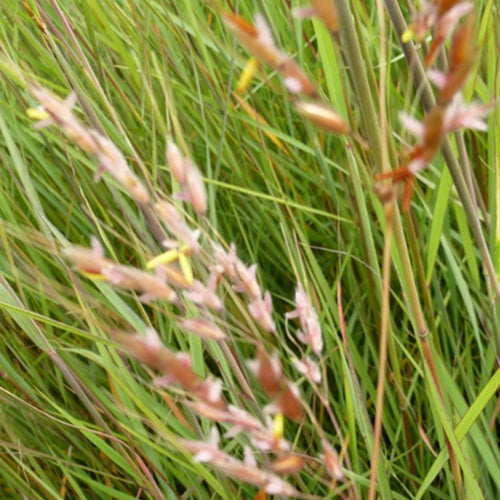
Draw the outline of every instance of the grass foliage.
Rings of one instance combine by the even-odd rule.
[[[487,115],[487,132],[459,131],[448,136],[442,151],[418,177],[410,211],[389,220],[374,190],[374,174],[400,166],[402,155],[415,141],[398,123],[401,110],[423,119],[431,87],[420,67],[425,48],[400,42],[401,21],[420,8],[419,2],[337,2],[342,22],[339,36],[332,38],[320,20],[292,18],[291,7],[303,7],[296,1],[133,1],[4,0],[0,6],[0,326],[0,495],[4,498],[253,498],[260,488],[238,481],[180,449],[178,438],[207,440],[212,423],[191,411],[179,387],[158,389],[152,382],[154,371],[122,354],[112,337],[113,331],[142,332],[153,326],[169,349],[190,353],[195,373],[204,379],[210,372],[222,379],[224,398],[260,417],[269,399],[245,365],[259,343],[277,351],[287,377],[299,385],[306,412],[299,422],[285,421],[284,436],[307,462],[301,472],[285,477],[305,497],[366,498],[371,478],[376,477],[379,498],[494,498],[500,489],[499,410],[499,228],[500,116],[497,106]],[[38,131],[25,111],[38,105],[28,88],[36,83],[64,98],[73,90],[79,99],[74,111],[82,122],[113,140],[150,193],[170,193],[179,189],[168,168],[165,153],[169,136],[198,164],[206,184],[209,210],[204,218],[187,209],[186,219],[201,230],[203,241],[234,242],[243,263],[258,263],[258,281],[272,296],[277,333],[266,335],[251,318],[243,300],[226,285],[228,347],[188,335],[176,326],[177,308],[163,301],[141,302],[137,295],[82,276],[63,258],[62,249],[72,245],[88,246],[91,235],[99,238],[109,259],[143,269],[147,261],[162,251],[152,219],[109,174],[94,182],[99,164],[54,126]],[[249,57],[222,21],[234,4],[246,20],[260,12],[268,20],[278,46],[291,55],[328,101],[363,140],[323,132],[297,114],[293,98],[274,69],[260,65],[245,92],[238,95],[235,88]],[[464,100],[492,101],[499,91],[500,12],[494,0],[475,1],[477,58],[464,91]],[[303,283],[319,316],[325,345],[319,364],[324,379],[316,386],[299,374],[290,360],[302,350],[294,336],[295,323],[283,315],[293,309],[296,283]],[[341,456],[345,478],[338,482],[324,473],[320,429]],[[223,450],[241,460],[245,435],[222,441]],[[232,363],[236,359],[253,392],[245,392]],[[380,366],[384,372],[382,405],[377,403]],[[205,256],[192,267],[203,278]],[[380,438],[373,434],[377,414],[382,426]],[[378,439],[378,469],[370,472]],[[264,467],[272,459],[258,453],[258,462]],[[379,344],[385,327],[388,344]],[[353,14],[346,25],[345,8]]]

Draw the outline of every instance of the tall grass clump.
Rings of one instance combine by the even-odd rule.
[[[0,490],[5,498],[381,498],[495,498],[500,486],[500,452],[498,444],[500,321],[499,136],[498,8],[494,1],[362,2],[323,0],[304,2],[104,1],[8,0],[0,5],[0,60],[1,82],[0,147],[2,166],[0,289],[2,340],[0,344]]]

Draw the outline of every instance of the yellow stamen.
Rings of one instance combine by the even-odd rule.
[[[185,250],[185,247],[181,247],[177,249],[172,249],[160,254],[146,263],[146,268],[151,269],[156,267],[161,264],[166,264],[174,261],[179,258],[179,254]]]
[[[38,120],[45,120],[49,118],[51,118],[50,117],[49,113],[42,108],[28,108],[26,111],[27,116],[31,119]]]
[[[193,272],[189,260],[184,253],[180,252],[178,257],[179,259],[179,264],[181,268],[183,274],[187,282],[190,286],[193,282]]]
[[[79,270],[80,274],[87,278],[91,279],[95,281],[107,281],[108,277],[102,274],[98,273],[94,273],[82,270]]]
[[[277,413],[274,417],[273,419],[272,432],[273,437],[277,440],[281,439],[283,435],[284,427],[284,418],[282,413]]]
[[[250,105],[246,101],[236,94],[233,94],[234,97],[245,112],[258,123],[266,126],[270,126],[268,122]],[[266,129],[263,129],[264,134],[277,146],[286,153],[288,154],[283,144],[273,133]]]
[[[412,40],[415,34],[413,30],[410,28],[406,30],[405,30],[401,36],[401,40],[403,43],[407,43],[411,40]]]
[[[256,58],[250,57],[247,62],[237,83],[236,92],[240,95],[244,94],[254,75],[258,67],[258,62]]]

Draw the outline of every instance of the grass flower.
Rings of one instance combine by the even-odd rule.
[[[149,273],[132,267],[121,265],[113,265],[102,270],[100,273],[107,277],[110,283],[125,289],[141,292],[141,300],[147,302],[156,299],[161,299],[173,303],[179,302],[176,292],[171,288],[158,276],[153,275]]]
[[[98,145],[97,150],[95,154],[100,163],[96,178],[96,181],[102,172],[106,171],[116,179],[133,199],[142,204],[146,204],[151,201],[148,193],[146,189],[142,184],[134,173],[130,169],[125,158],[121,152],[111,140],[96,133],[93,133],[95,140]]]
[[[317,314],[310,302],[308,297],[301,283],[299,283],[296,290],[295,297],[295,301],[296,309],[287,313],[285,316],[288,319],[298,318],[300,323],[301,329],[297,331],[297,336],[300,341],[310,346],[315,354],[320,355],[323,348],[323,341],[321,328]]]
[[[224,305],[223,303],[215,291],[209,288],[198,280],[194,280],[192,284],[185,290],[184,295],[198,305],[202,305],[215,310],[220,311],[224,309]]]
[[[290,443],[283,439],[282,434],[276,435],[273,422],[269,417],[264,425],[257,421],[258,426],[254,424],[255,420],[245,412],[239,409],[231,409],[232,416],[231,420],[233,427],[224,435],[229,439],[243,432],[249,439],[252,445],[258,450],[264,452],[275,452],[279,453],[289,451],[290,449]]]
[[[257,359],[247,362],[247,365],[257,378],[268,395],[273,396],[278,392],[283,377],[281,364],[276,353],[269,355],[263,348],[259,348],[257,352]]]
[[[238,259],[235,264],[236,272],[236,278],[234,287],[235,291],[243,293],[249,296],[250,299],[260,297],[261,293],[260,285],[258,283],[256,277],[257,265],[255,264],[249,267],[244,264]]]
[[[231,437],[243,430],[249,431],[262,428],[261,422],[247,412],[237,407],[230,405],[224,408],[215,407],[202,401],[196,401],[192,402],[189,402],[189,406],[202,416],[206,417],[215,422],[229,424],[233,426],[232,430],[228,432],[227,437]]]
[[[176,144],[172,141],[168,139],[167,146],[167,150],[166,154],[167,160],[168,165],[174,177],[180,185],[184,185],[186,182],[186,175],[185,160]]]
[[[264,296],[264,299],[260,296],[253,298],[249,301],[248,308],[250,313],[255,320],[268,332],[273,333],[277,330],[274,322],[272,318],[272,301],[270,293],[267,291]]]
[[[221,246],[214,243],[213,245],[214,255],[217,264],[223,272],[230,280],[235,281],[237,276],[236,269],[236,264],[239,260],[237,256],[236,250],[236,246],[232,242],[227,253]]]
[[[63,249],[62,252],[66,259],[69,260],[78,271],[86,273],[89,275],[102,276],[102,271],[113,266],[113,262],[104,256],[104,250],[98,240],[94,236],[91,240],[91,248],[75,246],[68,247]]]
[[[229,476],[263,488],[267,493],[276,495],[289,496],[294,496],[298,493],[291,485],[272,473],[259,469],[254,460],[249,458],[249,452],[245,452],[246,460],[242,462],[225,453],[218,448],[218,432],[212,427],[211,438],[208,442],[200,441],[192,441],[185,439],[178,439],[178,442],[185,450],[194,455],[195,461],[209,463]]]
[[[334,0],[311,0],[309,7],[298,8],[293,11],[295,17],[301,19],[314,16],[320,18],[330,32],[331,33],[336,33],[339,28],[339,20],[337,10],[335,6]]]
[[[323,454],[322,458],[324,462],[325,468],[332,478],[340,481],[344,479],[344,475],[338,455],[326,439],[322,439]]]
[[[63,254],[75,267],[78,271],[86,273],[89,277],[98,277],[107,281],[111,284],[126,289],[142,293],[141,300],[145,302],[157,299],[161,299],[173,303],[178,303],[178,298],[176,292],[166,284],[162,278],[162,273],[160,269],[156,276],[136,268],[117,264],[103,256],[104,252],[99,242],[95,238],[92,241],[93,248],[90,249],[81,247],[70,247],[63,250]]]
[[[439,150],[446,133],[444,126],[444,121],[445,108],[441,105],[435,105],[426,116],[423,122],[419,123],[414,119],[405,114],[401,114],[400,118],[403,124],[407,126],[409,130],[417,136],[419,143],[413,148],[409,154],[409,160],[407,164],[397,168],[390,172],[377,174],[376,180],[391,179],[396,183],[400,182],[404,183],[404,191],[402,207],[403,211],[407,211],[409,209],[413,187],[415,174],[427,167]]]
[[[193,391],[201,386],[202,380],[193,372],[190,359],[182,352],[180,356],[172,352],[163,345],[158,335],[154,329],[147,329],[146,335],[138,334],[126,334],[119,332],[113,333],[113,338],[127,351],[138,360],[150,366],[161,373],[163,377],[163,383],[177,383],[182,387],[188,391]]]
[[[34,96],[41,104],[49,117],[37,123],[36,128],[43,128],[55,124],[62,128],[68,137],[74,141],[84,150],[92,154],[99,160],[100,164],[98,171],[98,175],[103,171],[109,172],[138,203],[145,204],[150,202],[149,194],[137,177],[130,169],[122,153],[111,141],[94,130],[89,129],[81,125],[74,115],[72,110],[76,102],[76,94],[72,93],[64,102],[45,89],[39,88],[32,88],[31,90]]]
[[[179,255],[190,250],[190,249],[187,245],[183,245],[182,247],[176,248],[171,249],[163,253],[158,255],[146,263],[146,268],[151,269],[155,268],[163,264],[169,264],[179,259]]]
[[[268,395],[273,397],[273,402],[266,406],[266,412],[273,414],[282,414],[288,418],[295,421],[299,420],[302,416],[302,405],[300,399],[300,392],[298,388],[287,380],[283,373],[280,361],[276,354],[269,356],[263,348],[260,348],[257,353],[257,359],[247,363],[249,367],[253,372]]]
[[[224,408],[226,405],[222,397],[222,380],[214,378],[210,376],[203,381],[193,392],[194,396],[199,398],[204,401],[217,407]]]
[[[236,38],[255,56],[257,60],[264,62],[272,67],[276,67],[280,65],[283,59],[283,54],[275,47],[270,28],[269,27],[262,16],[256,16],[256,24],[255,26],[244,19],[233,14],[227,13],[224,17],[226,24]]]
[[[245,295],[248,301],[248,310],[254,320],[267,331],[271,333],[275,332],[276,328],[275,324],[272,318],[272,301],[271,294],[267,291],[263,294],[256,277],[257,269],[256,265],[247,266],[238,258],[235,245],[231,244],[229,252],[224,251],[219,245],[214,245],[214,256],[217,263],[213,270],[216,272],[210,276],[217,282],[222,273],[226,275],[233,284],[234,290]]]
[[[270,470],[274,473],[280,475],[285,475],[294,474],[300,471],[304,467],[305,463],[304,458],[296,454],[290,453],[285,453],[280,456],[271,462],[270,466]]]
[[[161,376],[157,377],[155,382],[158,387],[168,386],[172,384],[177,384],[191,396],[217,408],[222,408],[226,406],[221,394],[222,386],[220,380],[209,377],[203,380],[193,372],[191,358],[183,352],[174,353],[165,347],[154,329],[147,329],[146,335],[136,334],[126,334],[119,332],[113,333],[113,338],[128,352],[138,360],[146,364],[161,373]]]
[[[40,129],[55,125],[61,127],[65,133],[81,147],[86,151],[95,155],[97,154],[98,148],[93,131],[91,131],[81,125],[74,115],[73,110],[77,100],[77,96],[74,92],[70,93],[66,99],[62,100],[43,88],[35,88],[31,89],[32,94],[41,104],[44,113],[41,120],[35,124],[35,129]]]
[[[453,100],[447,108],[443,119],[444,123],[444,127],[447,132],[455,131],[463,128],[481,131],[487,131],[487,125],[484,120],[487,115],[493,108],[496,104],[495,101],[488,103],[481,103],[463,104],[463,94],[459,93],[454,96]]]
[[[210,432],[210,438],[207,442],[203,441],[193,441],[185,439],[180,439],[178,442],[183,448],[194,456],[194,460],[198,462],[210,462],[218,459],[222,460],[226,458],[226,455],[220,450],[218,446],[220,438],[217,428],[213,426]]]
[[[185,318],[181,318],[179,322],[180,328],[190,333],[206,339],[215,340],[219,341],[224,340],[226,336],[219,327],[210,321],[198,318],[192,319]]]
[[[403,197],[403,211],[408,210],[414,178],[418,172],[427,167],[439,150],[446,134],[460,129],[467,128],[482,131],[486,130],[487,126],[483,119],[496,103],[478,103],[464,106],[462,94],[458,92],[454,96],[451,102],[446,104],[436,104],[426,116],[423,122],[419,122],[412,117],[403,113],[399,114],[402,124],[420,140],[409,154],[409,160],[407,164],[390,172],[377,175],[375,179],[379,180],[391,178],[395,182],[405,182],[405,193]]]
[[[163,273],[167,279],[174,283],[178,287],[185,288],[193,284],[193,272],[188,257],[188,255],[192,253],[192,248],[186,245],[182,245],[178,248],[171,249],[155,257],[146,263],[146,268],[148,269],[157,268],[158,272]],[[180,270],[168,265],[175,261],[178,261]]]
[[[228,439],[236,436],[241,433],[245,433],[254,447],[260,451],[271,452],[287,452],[290,448],[290,444],[283,439],[282,435],[276,436],[269,421],[264,425],[258,420],[243,409],[230,405],[226,407],[216,407],[201,401],[194,401],[187,404],[197,412],[197,413],[215,422],[231,425],[231,428],[223,435]]]
[[[416,17],[409,27],[409,30],[403,36],[403,42],[407,42],[411,34],[416,36],[417,40],[422,41],[430,29],[434,31],[433,40],[425,58],[425,65],[430,66],[434,61],[437,53],[442,44],[451,33],[460,19],[474,8],[474,2],[458,0],[435,0],[424,2],[421,9]]]
[[[177,288],[186,289],[193,284],[194,279],[190,281],[189,276],[186,276],[182,269],[181,269],[174,263],[169,264],[161,264],[158,266],[162,274],[167,282],[173,286]]]
[[[284,452],[290,450],[290,444],[280,436],[277,436],[272,425],[268,422],[267,426],[262,426],[258,428],[248,430],[247,434],[253,446],[257,449],[264,452]]]
[[[307,357],[305,359],[299,360],[295,358],[292,361],[297,370],[309,380],[317,385],[321,380],[321,373],[319,367],[316,362],[311,359]]]
[[[185,178],[186,180],[185,184],[186,190],[185,194],[186,198],[191,204],[196,213],[201,216],[205,215],[207,208],[206,192],[203,180],[197,167],[189,160],[185,160],[186,166]]]
[[[427,53],[425,59],[425,63],[428,67],[433,63],[439,48],[441,47],[446,38],[450,35],[461,18],[468,13],[472,11],[474,6],[472,2],[447,2],[448,5],[444,6],[444,2],[438,2],[436,13],[437,20],[435,21],[434,34],[433,40]]]
[[[192,230],[185,222],[174,205],[165,201],[159,201],[154,206],[155,211],[162,222],[164,222],[167,229],[172,234],[191,249],[193,253],[198,253],[200,250],[198,239],[200,234],[198,230]]]
[[[270,66],[278,72],[282,78],[289,91],[296,94],[301,94],[313,97],[317,95],[315,87],[310,80],[303,72],[293,59],[281,51],[275,46],[271,30],[269,26],[262,15],[258,14],[255,18],[255,27],[242,18],[232,14],[226,14],[225,17],[226,24],[234,35],[256,59]]]
[[[332,108],[323,103],[318,101],[314,102],[296,101],[295,106],[297,110],[302,116],[321,128],[334,133],[341,134],[349,134],[350,130],[348,125],[341,116],[336,113]]]
[[[192,204],[193,208],[198,215],[205,215],[207,208],[206,193],[204,183],[200,173],[198,169],[195,165],[189,158],[183,157],[180,151],[174,142],[168,139],[167,146],[167,162],[173,175],[183,190],[182,192],[177,194],[178,198],[185,200]]]
[[[420,127],[420,132],[418,135],[419,143],[413,149],[410,154],[410,160],[408,164],[408,169],[411,174],[415,174],[426,167],[438,152],[440,148],[446,132],[444,125],[444,119],[445,109],[443,106],[437,105],[427,114]],[[405,115],[401,115],[402,122],[410,124],[410,128],[413,132],[417,131],[415,122],[409,122]]]
[[[459,29],[457,29],[452,39],[450,50],[450,62],[448,72],[441,77],[439,84],[440,91],[439,96],[439,102],[447,102],[451,100],[455,94],[461,90],[465,83],[476,59],[476,49],[474,43],[475,16],[471,15],[467,19]]]
[[[266,407],[267,411],[272,414],[281,413],[292,421],[299,421],[303,415],[302,405],[300,397],[300,391],[297,386],[283,379],[281,385],[280,389],[274,399],[273,403]]]

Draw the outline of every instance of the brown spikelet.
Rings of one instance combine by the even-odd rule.
[[[439,15],[441,15],[445,13],[453,7],[462,0],[436,0],[434,3],[437,8]]]
[[[311,0],[311,5],[314,9],[315,13],[323,22],[327,28],[331,33],[336,33],[339,28],[339,20],[337,11],[333,0]]]
[[[277,405],[285,416],[291,420],[296,421],[300,420],[303,412],[301,403],[295,386],[293,386],[288,382],[286,382],[283,387],[276,401]]]
[[[258,352],[258,361],[259,365],[257,376],[260,383],[268,395],[272,396],[276,394],[279,388],[281,379],[282,378],[281,365],[278,360],[268,355],[266,351],[261,347]]]
[[[474,44],[475,16],[471,15],[467,19],[462,26],[457,29],[453,37],[450,48],[450,64],[447,81],[446,85],[441,89],[438,100],[442,103],[450,101],[455,94],[463,87],[468,77],[474,63],[476,52]]]
[[[245,19],[235,14],[231,13],[225,13],[224,16],[227,23],[237,29],[242,33],[244,33],[251,37],[257,37],[258,33],[255,27],[249,22]]]
[[[246,49],[254,55],[257,60],[276,68],[283,62],[284,58],[283,54],[272,44],[262,40],[259,36],[259,33],[255,27],[244,19],[233,14],[225,14],[225,20],[226,24],[233,34]]]
[[[445,110],[443,106],[435,105],[425,118],[423,123],[424,125],[423,137],[421,147],[418,154],[421,156],[425,157],[426,160],[430,161],[436,153],[440,146],[444,137],[445,131],[443,126],[443,122]]]
[[[270,467],[271,471],[279,475],[294,474],[300,471],[304,467],[305,463],[304,459],[298,455],[291,453],[285,453],[271,462]]]
[[[298,65],[293,59],[286,57],[276,69],[280,75],[284,80],[286,87],[293,93],[306,95],[312,97],[317,96],[316,88],[310,80],[304,73]]]
[[[402,210],[403,212],[407,212],[409,210],[411,202],[411,198],[412,196],[415,177],[414,175],[409,175],[405,182],[405,183],[402,201]]]
[[[146,335],[132,334],[125,334],[120,332],[116,332],[111,335],[123,348],[138,360],[146,364],[165,375],[168,375],[174,381],[186,389],[195,389],[200,385],[201,381],[184,360],[177,356],[165,347],[159,343],[149,341]]]
[[[349,134],[350,130],[348,125],[343,118],[330,107],[322,102],[312,102],[296,101],[295,104],[297,110],[302,116],[321,128],[339,134]]]

